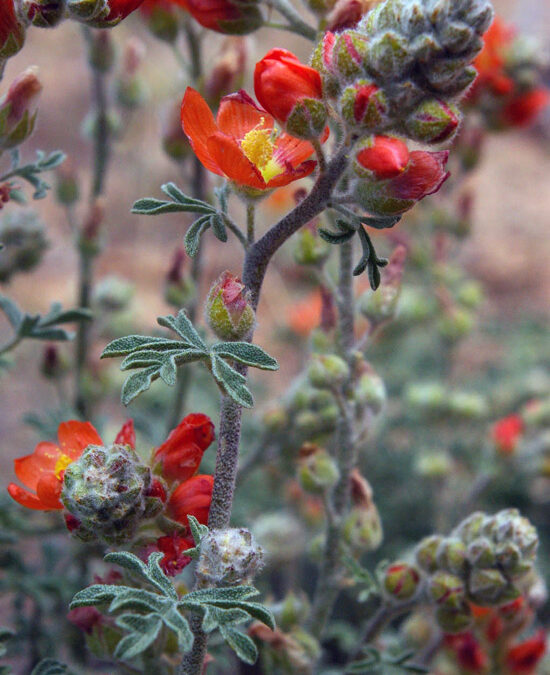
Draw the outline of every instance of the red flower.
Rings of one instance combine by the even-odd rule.
[[[535,668],[546,652],[546,637],[544,631],[540,630],[535,636],[511,648],[508,652],[506,659],[506,663],[512,674],[530,675],[535,672]]]
[[[100,20],[106,25],[120,22],[139,7],[142,4],[143,0],[109,0],[108,4],[110,11],[108,15],[103,19]]]
[[[515,32],[514,28],[505,24],[499,17],[496,17],[484,36],[484,46],[474,62],[474,66],[478,72],[478,77],[474,84],[472,94],[474,98],[483,88],[488,88],[498,95],[505,95],[511,93],[514,87],[513,80],[505,74],[504,68],[505,64],[505,53],[515,38]]]
[[[25,37],[25,31],[23,25],[18,19],[16,13],[14,0],[1,0],[0,5],[0,59],[6,59],[19,51],[23,45]]]
[[[91,634],[96,626],[98,626],[102,623],[103,615],[94,607],[78,607],[68,612],[67,617],[69,621],[87,634]]]
[[[513,454],[517,446],[519,440],[524,431],[524,424],[522,418],[516,414],[512,414],[496,422],[493,426],[491,432],[491,437],[495,445],[498,452],[505,455]]]
[[[181,113],[183,129],[190,141],[196,155],[206,168],[216,174],[225,176],[238,185],[261,191],[282,186],[308,175],[315,169],[316,161],[304,161],[315,151],[309,142],[299,140],[285,133],[275,134],[273,117],[263,110],[243,91],[222,98],[216,120],[204,100],[197,91],[188,87],[183,99]]]
[[[321,76],[317,70],[300,62],[298,58],[288,50],[280,48],[270,50],[256,65],[254,75],[254,87],[256,96],[261,105],[281,124],[285,124],[298,105],[309,100],[321,101],[323,93]],[[320,131],[324,129],[324,120],[321,120]]]
[[[507,125],[519,127],[527,126],[531,124],[542,110],[547,106],[550,100],[550,93],[546,90],[541,88],[530,91],[524,94],[519,94],[513,98],[505,107],[502,113],[502,121]]]
[[[257,29],[263,24],[263,17],[256,2],[252,0],[179,0],[180,4],[185,7],[197,22],[206,28],[220,33],[244,35]]]
[[[382,180],[394,178],[403,172],[409,163],[409,152],[405,143],[397,138],[382,136],[374,136],[368,140],[367,144],[363,145],[361,149],[356,155],[356,159],[360,166],[368,171],[376,180]]]
[[[29,489],[25,489],[14,483],[10,483],[7,488],[11,497],[21,505],[31,509],[40,510],[62,510],[63,506],[59,498],[62,489],[64,472],[67,466],[80,457],[85,448],[91,445],[103,445],[103,441],[91,423],[72,420],[60,424],[58,428],[58,444],[51,442],[42,442],[38,444],[32,454],[14,460],[14,468],[16,477]],[[130,435],[127,430],[132,426],[129,420],[116,438],[123,437],[127,439]]]
[[[117,435],[114,442],[115,444],[126,445],[130,446],[133,449],[135,449],[136,439],[135,431],[133,422],[132,418],[126,421]]]
[[[469,672],[480,673],[484,671],[488,664],[488,660],[486,655],[479,643],[471,632],[445,636],[445,644],[455,652],[458,665]]]
[[[200,413],[194,413],[186,416],[175,429],[171,431],[166,441],[155,451],[154,459],[162,464],[162,475],[169,480],[185,481],[193,476],[198,469],[204,452],[215,439],[214,426],[209,417]]]
[[[210,475],[197,475],[182,483],[176,488],[170,497],[167,504],[167,512],[170,518],[183,524],[188,526],[188,516],[192,515],[202,524],[207,524],[212,494],[214,478]]]
[[[164,572],[169,576],[176,576],[191,562],[192,558],[184,554],[185,551],[196,546],[192,537],[184,537],[174,533],[174,534],[161,537],[157,540],[156,544],[158,551],[164,553],[164,558],[160,561],[160,565]]]

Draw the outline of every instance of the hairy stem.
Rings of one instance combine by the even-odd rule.
[[[280,14],[286,18],[290,25],[287,30],[291,27],[292,31],[312,41],[315,41],[318,32],[311,26],[305,22],[301,16],[296,10],[293,5],[289,0],[270,0],[267,4],[277,10]]]

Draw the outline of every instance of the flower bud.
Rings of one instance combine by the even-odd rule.
[[[94,289],[93,296],[93,302],[106,312],[118,312],[122,311],[128,307],[134,292],[134,288],[133,284],[117,276],[111,275],[99,280]]]
[[[355,128],[373,133],[383,129],[389,124],[389,104],[386,94],[372,81],[365,79],[360,79],[344,89],[339,101],[342,114],[345,121],[351,128]]]
[[[168,500],[166,510],[168,517],[184,525],[188,525],[188,516],[192,515],[202,524],[207,524],[212,495],[214,477],[210,475],[201,475],[199,474],[189,479],[178,485]]]
[[[314,138],[324,132],[327,118],[326,108],[324,103],[321,78],[317,70],[300,62],[296,56],[287,50],[278,47],[269,51],[256,65],[254,75],[254,87],[257,99],[268,112],[293,135],[302,138]]]
[[[392,601],[403,602],[412,599],[417,593],[419,589],[421,578],[419,570],[412,565],[404,562],[397,562],[390,565],[385,571],[382,586],[384,592]]]
[[[287,563],[299,557],[305,550],[307,539],[302,525],[298,519],[289,512],[279,511],[277,512],[265,513],[255,519],[253,527],[254,535],[264,549],[269,560],[278,563]]]
[[[50,28],[56,26],[64,17],[66,6],[66,0],[22,0],[21,5],[21,14],[34,26],[44,28]]]
[[[406,72],[413,61],[414,56],[411,52],[406,38],[395,31],[389,30],[371,40],[367,57],[368,70],[376,75],[379,80],[386,81],[390,81],[399,79],[402,73]]]
[[[6,214],[0,221],[0,241],[4,245],[0,252],[0,282],[8,282],[14,274],[31,270],[39,264],[49,244],[46,238],[44,225],[38,218],[37,213],[31,210],[17,210]]]
[[[468,544],[467,551],[467,558],[469,565],[473,568],[478,568],[482,569],[486,568],[490,568],[494,566],[496,562],[496,558],[493,544],[485,537],[481,537],[474,539]]]
[[[302,592],[298,595],[291,591],[284,598],[278,607],[278,611],[275,612],[277,623],[283,630],[287,630],[304,622],[309,614],[310,606],[308,598],[306,594]]]
[[[452,537],[443,539],[437,551],[436,559],[438,567],[454,574],[461,575],[465,572],[467,564],[466,545],[458,538]]]
[[[116,25],[139,7],[144,0],[67,0],[67,6],[70,17],[76,20],[82,21],[88,25],[98,28],[108,28]]]
[[[383,379],[373,371],[363,373],[358,380],[354,390],[355,400],[361,405],[368,407],[375,414],[380,414],[384,407],[387,399],[386,388]]]
[[[80,188],[75,165],[70,159],[66,159],[56,171],[56,196],[59,203],[65,206],[70,206],[76,203],[80,196]]]
[[[257,544],[249,530],[242,528],[233,528],[225,530],[217,530],[211,531],[201,539],[200,554],[197,569],[197,576],[213,585],[233,585],[245,583],[252,579],[263,566],[263,549]]]
[[[457,131],[460,123],[461,117],[460,113],[454,105],[438,99],[424,99],[411,115],[405,120],[405,127],[408,135],[411,139],[430,144],[441,143],[451,139]]]
[[[381,545],[383,538],[382,526],[377,507],[373,503],[369,509],[357,507],[352,508],[344,522],[343,531],[344,540],[354,551],[359,552],[371,551],[376,549]]]
[[[59,350],[56,344],[49,344],[44,348],[41,369],[42,374],[49,379],[56,379],[63,375],[66,372],[68,364],[60,357]]]
[[[448,609],[458,610],[462,608],[465,601],[466,591],[462,578],[444,571],[436,571],[430,579],[429,584],[429,595],[435,603]]]
[[[482,419],[488,414],[488,406],[486,398],[482,395],[473,393],[457,391],[450,394],[448,402],[449,410],[452,414],[468,419]]]
[[[25,38],[25,31],[24,24],[19,20],[16,10],[15,0],[5,0],[2,5],[0,16],[0,60],[5,60],[16,54],[23,46]]]
[[[437,557],[437,553],[441,544],[443,543],[444,539],[438,535],[433,535],[423,539],[417,546],[415,550],[415,556],[417,564],[421,567],[421,569],[429,573],[433,572],[438,568]]]
[[[341,385],[348,380],[350,376],[350,372],[348,364],[340,357],[334,354],[322,355],[314,354],[307,371],[307,376],[309,381],[312,386],[320,389],[330,389]]]
[[[438,451],[426,452],[419,455],[414,465],[414,469],[419,476],[430,479],[441,479],[450,475],[453,469],[453,463],[451,458],[445,451],[437,450]]]
[[[443,386],[437,382],[428,382],[424,383],[417,383],[408,386],[405,392],[405,397],[407,404],[414,408],[431,413],[438,412],[446,407],[447,397],[447,393]]]
[[[321,493],[326,491],[336,484],[339,478],[340,473],[337,464],[327,451],[313,444],[305,443],[300,450],[298,460],[298,475],[301,485],[307,492],[316,493]]]
[[[338,0],[326,18],[326,29],[330,31],[339,32],[348,29],[355,28],[365,11],[364,4],[361,0]]]
[[[185,0],[185,8],[199,24],[213,31],[233,35],[245,35],[255,31],[263,25],[264,19],[257,0]]]
[[[456,609],[445,607],[438,607],[435,614],[436,621],[443,632],[448,633],[462,633],[472,625],[472,615],[468,605],[464,603],[460,608]]]
[[[255,324],[255,314],[249,298],[249,292],[239,278],[226,271],[219,277],[210,290],[206,304],[206,319],[210,327],[221,340],[239,340],[245,337]]]
[[[475,512],[460,523],[458,527],[453,530],[453,534],[460,537],[467,544],[478,537],[484,534],[485,527],[488,520],[486,515],[482,512]]]
[[[38,99],[42,90],[42,84],[37,75],[38,71],[37,67],[30,67],[18,76],[12,83],[7,93],[0,101],[0,153],[4,150],[13,148],[25,141],[32,133],[36,120]]]
[[[61,500],[69,513],[79,520],[81,524],[72,532],[75,536],[85,541],[98,540],[110,544],[119,544],[127,542],[133,538],[142,519],[152,514],[147,513],[146,493],[151,483],[151,470],[141,463],[136,453],[129,446],[116,444],[108,447],[90,445],[77,460],[70,463],[65,470],[61,495]]]
[[[504,591],[508,588],[509,584],[500,571],[496,569],[475,569],[471,571],[469,578],[469,590],[472,600],[477,604],[484,606],[498,604],[502,601]]]
[[[474,318],[471,312],[463,308],[455,307],[449,309],[440,319],[437,324],[438,330],[442,337],[454,342],[464,337],[470,333],[474,326]]]
[[[215,107],[219,106],[220,98],[240,88],[242,84],[248,56],[247,39],[243,37],[227,37],[222,44],[220,51],[208,75],[204,85],[206,99]]]
[[[317,224],[312,222],[301,228],[295,237],[294,258],[297,264],[318,266],[325,262],[329,256],[331,251],[331,246],[319,236]]]
[[[373,181],[391,179],[402,173],[408,165],[409,159],[409,152],[405,143],[397,138],[385,136],[372,136],[360,142],[355,153],[354,169],[359,176]]]
[[[122,58],[122,62],[119,75],[116,81],[116,95],[117,101],[123,108],[132,109],[139,107],[145,100],[147,96],[146,88],[138,71],[145,55],[145,45],[138,38],[132,38],[125,43]]]
[[[176,162],[180,162],[192,154],[192,150],[189,141],[182,128],[181,119],[181,101],[176,100],[166,108],[163,114],[161,131],[162,147],[165,153]]]
[[[201,413],[193,413],[186,416],[175,429],[170,432],[166,441],[155,450],[154,457],[155,463],[159,463],[163,477],[170,481],[186,481],[196,473],[202,460],[203,454],[215,439],[214,426],[209,417]]]
[[[157,38],[170,44],[174,43],[178,35],[179,30],[179,26],[177,10],[177,4],[164,0],[146,0],[140,5],[139,12],[145,20],[148,29]]]
[[[105,214],[105,206],[102,198],[97,198],[90,206],[81,230],[78,244],[82,251],[91,256],[96,255],[101,251],[101,241],[100,236]]]

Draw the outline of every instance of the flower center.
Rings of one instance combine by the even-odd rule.
[[[54,469],[54,473],[57,479],[61,480],[62,476],[61,474],[64,472],[68,465],[72,463],[73,460],[68,456],[64,454],[61,454],[58,459],[55,465]]]
[[[272,139],[272,131],[269,129],[259,128],[263,123],[263,119],[260,124],[245,135],[241,142],[241,148],[244,154],[256,167],[260,172],[265,182],[269,182],[273,178],[284,172],[284,167],[279,164],[273,157],[275,145]]]

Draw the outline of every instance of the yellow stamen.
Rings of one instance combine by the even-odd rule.
[[[241,148],[246,157],[257,167],[266,183],[276,176],[284,172],[284,167],[277,163],[273,158],[273,154],[275,149],[275,145],[272,139],[272,133],[270,129],[260,128],[264,121],[262,117],[260,124],[245,135],[241,142]]]
[[[61,479],[61,475],[65,470],[69,464],[70,464],[74,461],[70,457],[64,454],[61,454],[58,459],[55,465],[54,470],[55,476],[59,479]]]

